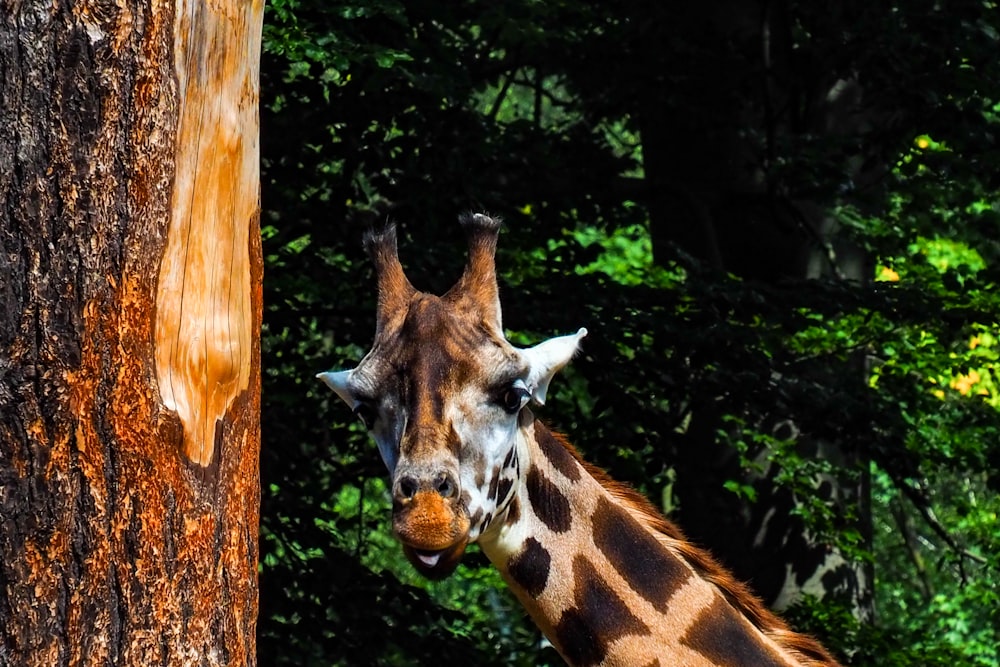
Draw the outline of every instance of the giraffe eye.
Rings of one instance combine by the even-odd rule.
[[[505,390],[500,398],[499,404],[508,414],[515,414],[523,407],[530,395],[522,383],[519,382],[512,385]]]
[[[364,427],[368,430],[372,429],[377,419],[377,412],[370,404],[363,402],[358,402],[355,406],[353,411],[355,416],[360,420]]]

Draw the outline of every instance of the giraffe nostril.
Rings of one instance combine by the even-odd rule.
[[[440,473],[436,479],[436,491],[444,498],[451,498],[456,494],[457,490],[456,486],[450,474],[446,473]]]
[[[398,492],[402,499],[407,500],[412,499],[418,490],[419,486],[417,480],[409,476],[403,476],[398,483]]]

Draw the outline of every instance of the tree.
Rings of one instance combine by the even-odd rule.
[[[253,665],[255,658],[259,421],[259,328],[261,320],[257,92],[262,3],[56,3],[34,0],[6,7],[0,22],[0,342],[0,665],[116,664]]]

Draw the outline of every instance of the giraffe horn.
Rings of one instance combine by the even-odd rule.
[[[468,258],[462,278],[442,297],[447,300],[467,302],[470,308],[478,311],[486,325],[502,336],[501,312],[497,284],[495,265],[495,254],[501,221],[482,214],[465,214],[458,220],[466,235],[468,244]]]
[[[405,275],[398,257],[396,226],[390,223],[383,227],[369,230],[365,235],[363,243],[365,249],[375,265],[378,299],[376,317],[376,338],[393,317],[405,313],[405,306],[416,291]]]

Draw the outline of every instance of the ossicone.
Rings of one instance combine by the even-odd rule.
[[[495,256],[498,234],[502,224],[501,219],[478,213],[467,213],[459,217],[459,223],[465,233],[468,247],[468,257],[462,278],[442,297],[479,313],[484,324],[502,337],[502,326],[495,265]]]
[[[369,229],[363,239],[363,246],[373,262],[377,279],[378,301],[376,317],[376,337],[384,329],[388,321],[395,315],[401,314],[405,309],[406,304],[416,291],[406,277],[398,257],[396,225],[388,222],[381,226]]]

